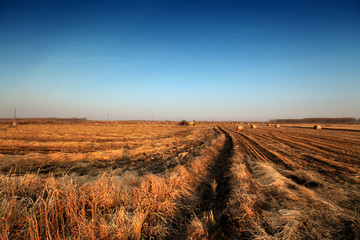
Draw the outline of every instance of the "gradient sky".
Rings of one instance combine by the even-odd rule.
[[[48,0],[40,1],[0,0],[0,118],[12,117],[15,106],[19,117],[85,117],[96,120],[105,120],[108,112],[111,120],[178,120],[182,119],[213,120],[264,120],[280,118],[325,117],[360,117],[360,1],[297,1],[293,0],[279,1],[149,1],[80,1]]]

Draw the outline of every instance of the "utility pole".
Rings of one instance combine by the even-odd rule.
[[[14,116],[13,125],[16,125],[16,108],[14,108]]]

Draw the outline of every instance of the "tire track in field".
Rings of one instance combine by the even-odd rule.
[[[218,134],[222,134],[225,136],[224,141],[217,151],[217,155],[203,163],[207,165],[206,170],[200,174],[200,182],[196,183],[196,189],[194,192],[194,197],[191,204],[188,199],[184,199],[183,205],[178,214],[179,216],[172,224],[173,231],[168,235],[166,239],[230,239],[226,236],[232,233],[232,229],[228,214],[226,210],[231,191],[230,182],[231,157],[233,153],[233,142],[229,134],[217,125],[214,130]],[[193,225],[194,221],[197,224]]]
[[[284,137],[288,137],[295,141],[301,142],[316,148],[320,151],[324,151],[328,153],[339,157],[343,160],[349,161],[348,163],[357,165],[359,163],[360,151],[359,152],[360,141],[359,140],[360,134],[356,133],[349,134],[345,134],[342,132],[338,132],[330,134],[326,132],[318,132],[313,130],[299,131],[295,131],[291,129],[287,128],[285,132],[283,131],[278,131],[278,134]],[[272,133],[276,133],[274,130]]]
[[[262,132],[252,132],[252,134],[258,138],[261,141],[269,148],[277,152],[281,155],[286,157],[289,161],[294,162],[294,158],[299,159],[301,158],[301,156],[298,149],[294,149],[280,141],[278,141],[272,137],[270,136],[269,131],[268,131],[264,133]]]
[[[325,164],[327,168],[330,165],[336,171],[346,171],[355,172],[352,166],[348,166],[345,162],[343,167],[335,161],[330,159],[334,159],[334,155],[328,153],[328,152],[320,150],[318,152],[316,147],[308,146],[307,142],[298,142],[296,138],[291,136],[284,136],[280,137],[274,134],[275,132],[270,132],[271,138],[263,133],[255,132],[251,132],[251,134],[256,136],[259,140],[263,140],[266,144],[269,147],[280,154],[280,155],[284,155],[288,158],[296,159],[296,163],[302,163],[310,167],[314,166],[314,162],[309,162],[309,159],[316,160],[320,164],[315,164],[321,166]],[[272,146],[277,144],[281,144],[286,146],[286,151],[278,147]],[[323,157],[317,156],[320,152]],[[279,134],[277,130],[275,134]],[[322,172],[325,170],[322,168]],[[298,152],[301,151],[301,154]],[[344,159],[342,156],[342,160]],[[269,132],[266,133],[269,134]]]
[[[303,158],[302,159],[306,161],[308,161],[308,157],[306,156],[313,156],[314,159],[318,159],[317,163],[319,163],[323,165],[326,165],[326,168],[330,167],[336,171],[345,171],[353,173],[357,172],[356,171],[353,167],[349,166],[345,163],[342,160],[342,164],[338,163],[334,157],[334,155],[328,152],[312,146],[310,145],[305,141],[298,141],[297,138],[289,136],[283,134],[280,136],[276,134],[273,133],[272,136],[283,143],[293,148],[302,150],[305,154]]]
[[[196,194],[198,201],[191,209],[186,209],[181,218],[176,221],[174,228],[176,229],[174,233],[168,237],[171,239],[189,239],[189,235],[184,235],[185,231],[192,236],[193,232],[189,232],[192,227],[192,223],[195,221],[201,224],[204,231],[201,235],[207,239],[229,239],[229,235],[233,235],[230,219],[227,209],[230,194],[232,190],[230,184],[231,176],[230,171],[232,164],[231,157],[233,153],[233,141],[229,134],[221,128],[217,127],[220,132],[225,135],[225,141],[217,156],[214,157],[208,167],[206,177],[197,185]],[[186,213],[192,210],[192,214]],[[197,225],[196,230],[200,229]]]
[[[226,137],[224,145],[219,154],[213,161],[209,168],[209,172],[212,177],[211,181],[205,181],[200,184],[199,188],[202,192],[199,207],[201,212],[212,212],[214,216],[214,223],[209,226],[208,230],[209,236],[213,239],[227,239],[230,232],[231,226],[228,215],[226,212],[226,208],[231,190],[230,181],[230,170],[232,163],[230,160],[233,152],[233,143],[232,139],[228,133],[219,127],[219,129]]]
[[[274,162],[273,163],[276,165],[280,165],[285,168],[291,170],[293,169],[292,163],[290,159],[285,158],[280,154],[279,154],[275,151],[271,150],[265,146],[254,139],[250,137],[246,134],[241,133],[228,128],[225,130],[227,130],[233,133],[235,138],[239,140],[244,149],[250,149],[253,151],[246,151],[247,154],[257,159]]]
[[[284,166],[279,166],[265,151],[272,152],[267,148],[270,148],[282,155],[276,148],[282,146],[276,143],[283,143],[266,136],[269,132],[263,135],[258,130],[238,132],[230,129],[228,130],[237,141],[233,143],[237,145],[242,145],[242,149],[247,150],[243,152],[255,159],[249,159],[244,161],[251,174],[262,184],[264,197],[270,204],[263,207],[261,211],[266,212],[265,218],[271,215],[271,220],[266,220],[269,226],[275,223],[277,218],[288,211],[298,213],[294,218],[284,222],[285,225],[292,220],[301,222],[305,219],[313,221],[319,225],[324,226],[324,231],[319,234],[328,234],[325,229],[330,229],[332,238],[352,239],[356,236],[358,223],[356,220],[358,213],[356,205],[360,204],[356,197],[360,195],[354,190],[352,186],[347,184],[340,187],[339,182],[329,185],[325,182],[312,182],[302,176],[309,168],[299,164],[296,169],[284,169]],[[334,198],[326,192],[327,189],[333,190],[338,189],[349,194],[339,199]],[[275,225],[268,231],[265,229],[267,233],[274,237],[281,231],[281,227]],[[325,219],[331,218],[336,211],[341,219],[337,224],[328,223]],[[298,155],[301,161],[305,161],[304,156],[309,152],[304,148],[299,148],[293,147],[297,150],[301,150],[304,154]],[[266,155],[267,158],[265,162],[258,158],[261,154]],[[306,229],[303,236],[311,236],[311,232]],[[312,160],[306,166],[316,163],[316,160]],[[326,176],[330,176],[334,172],[327,172]],[[272,185],[272,183],[276,184],[279,180],[279,185]],[[316,210],[311,206],[317,206]],[[326,170],[325,165],[322,169]],[[286,154],[290,156],[292,153]]]
[[[247,132],[245,129],[244,134],[238,132],[231,129],[227,129],[233,133],[232,136],[237,140],[239,145],[243,145],[247,140],[247,144],[255,148],[258,153],[262,154],[263,151],[267,151],[265,162],[271,163],[272,167],[279,173],[284,177],[292,180],[296,184],[311,188],[318,185],[317,183],[313,182],[308,182],[296,176],[295,172],[299,168],[289,159],[294,156],[292,152],[284,154],[286,151],[280,151],[279,148],[273,147],[271,145],[271,151],[268,146],[270,145],[262,143],[262,146],[257,142],[260,140],[270,140],[266,135],[262,135],[256,131],[251,131]],[[249,171],[253,172],[252,168],[248,162],[244,161]],[[258,137],[260,134],[261,138],[256,140],[249,136],[250,134]],[[257,160],[256,155],[249,154],[247,155]],[[271,139],[271,140],[272,143],[279,143]],[[247,138],[243,135],[247,134]],[[295,155],[300,157],[297,153]],[[257,144],[253,146],[252,144]],[[266,145],[266,147],[263,146]],[[291,174],[288,173],[291,172]]]
[[[358,158],[360,154],[359,150],[357,149],[348,148],[347,144],[341,143],[337,143],[332,140],[334,139],[327,139],[323,137],[319,138],[313,137],[315,136],[303,135],[303,136],[295,134],[295,136],[289,134],[285,136],[296,142],[300,142],[308,145],[313,148],[323,152],[330,155],[333,155],[344,158],[346,155],[346,160],[350,160],[354,161],[355,159],[356,163],[359,163]],[[284,136],[284,132],[278,132],[281,134]]]
[[[300,142],[296,141],[296,138],[291,138],[287,135],[281,131],[275,130],[262,129],[258,129],[254,131],[244,131],[244,134],[256,136],[260,138],[259,140],[264,142],[264,144],[268,145],[276,152],[281,156],[284,155],[289,157],[287,158],[292,158],[293,162],[296,162],[296,168],[301,170],[306,166],[307,169],[315,170],[317,172],[331,179],[336,183],[342,182],[345,179],[350,182],[354,182],[353,176],[351,175],[355,173],[355,169],[351,167],[338,163],[334,157],[334,156],[324,151],[317,151],[317,148],[312,147],[308,146],[306,142]],[[281,147],[275,145],[280,143],[286,146],[286,151],[281,149]],[[267,131],[264,134],[263,131]],[[266,136],[270,135],[271,137]],[[347,174],[350,173],[350,176]]]
[[[255,147],[245,138],[243,136],[236,133],[229,129],[226,129],[229,131],[233,133],[235,133],[234,136],[241,144],[240,145],[242,149],[246,153],[249,155],[261,160],[267,160],[267,157],[260,151]]]
[[[277,161],[272,161],[276,170],[283,176],[290,179],[295,183],[312,189],[319,187],[320,192],[322,188],[320,183],[316,182],[319,180],[314,181],[302,173],[309,170],[317,172],[322,176],[321,178],[332,184],[339,185],[337,184],[346,182],[346,186],[343,186],[351,192],[356,191],[357,182],[354,178],[354,175],[346,168],[339,166],[329,166],[329,163],[327,159],[316,154],[316,152],[310,153],[306,147],[299,148],[299,146],[291,144],[283,139],[273,138],[266,136],[273,133],[273,131],[268,131],[264,133],[260,132],[259,129],[255,131],[243,131],[244,133],[240,134],[239,132],[228,129],[234,134],[236,139],[243,145],[245,138],[239,138],[238,135],[249,135],[256,136],[258,141],[262,141],[262,144],[272,149],[272,152],[276,152],[277,155],[281,156],[280,159],[284,159],[291,158],[296,164],[293,169],[283,167],[285,166],[277,163]],[[245,151],[250,156],[258,160],[255,155]],[[280,144],[283,144],[288,147],[283,151]],[[248,171],[253,171],[249,167],[247,163]],[[251,144],[249,141],[245,144]],[[289,153],[285,150],[290,150]],[[258,152],[263,150],[259,149]]]
[[[359,207],[359,181],[356,177],[356,166],[348,168],[341,157],[341,162],[337,162],[332,155],[327,155],[322,152],[317,152],[316,149],[311,148],[311,150],[306,147],[306,141],[299,144],[295,142],[290,142],[285,139],[278,136],[284,137],[285,133],[275,130],[266,131],[267,132],[259,131],[244,131],[245,133],[253,136],[254,135],[264,144],[272,148],[281,155],[285,154],[286,156],[293,157],[293,161],[297,163],[295,171],[287,171],[276,166],[277,171],[282,175],[290,179],[298,185],[303,186],[316,192],[318,196],[343,208],[354,212],[358,212]],[[335,189],[339,189],[339,191],[347,192],[346,200],[338,200],[328,193],[328,190],[333,191]],[[286,149],[280,149],[284,144]],[[317,174],[313,175],[312,172],[317,172]],[[296,139],[292,135],[292,139]]]
[[[323,165],[316,162],[309,162],[305,156],[304,158],[304,149],[302,148],[300,149],[288,143],[287,141],[274,137],[272,131],[268,131],[264,133],[258,131],[246,132],[257,137],[259,141],[263,141],[263,144],[266,144],[267,147],[272,149],[272,151],[277,152],[281,156],[285,156],[286,159],[292,159],[292,162],[295,162],[295,169],[301,169],[305,166],[316,171],[323,173],[325,169]],[[279,171],[285,170],[287,169],[282,169],[278,168]],[[275,166],[278,167],[280,166]]]

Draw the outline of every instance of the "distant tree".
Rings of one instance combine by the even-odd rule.
[[[360,122],[360,118],[358,121],[356,118],[345,117],[343,118],[313,118],[295,119],[280,119],[270,120],[270,122],[275,123],[330,123],[337,123],[348,124]]]

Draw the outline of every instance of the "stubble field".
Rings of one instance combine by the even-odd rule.
[[[172,122],[84,122],[78,123],[29,124],[14,126],[0,125],[0,239],[251,239],[360,239],[360,132],[355,128],[334,125],[331,129],[314,130],[300,125],[276,128],[260,123],[255,130],[246,125],[242,131],[236,130],[236,125],[223,123],[200,123],[194,127],[177,125]]]

